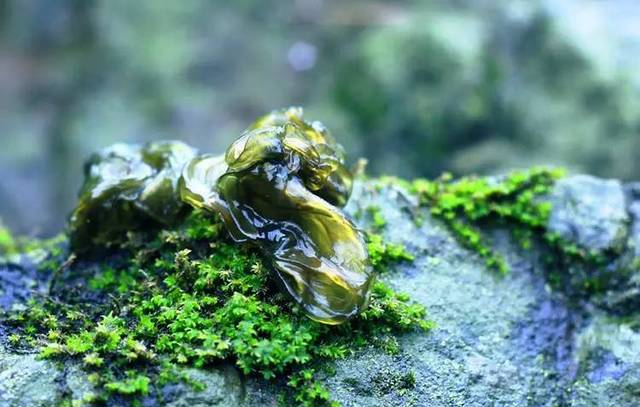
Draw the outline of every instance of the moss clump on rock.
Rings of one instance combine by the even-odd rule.
[[[474,251],[484,258],[487,266],[503,274],[509,272],[505,260],[491,249],[491,242],[481,233],[481,227],[490,224],[507,224],[524,248],[529,248],[535,235],[545,235],[552,204],[543,198],[549,194],[556,180],[563,176],[564,171],[560,169],[534,168],[529,170],[516,171],[500,177],[478,177],[472,176],[455,179],[448,172],[435,180],[419,179],[407,181],[391,177],[380,178],[380,184],[397,184],[409,192],[417,196],[419,205],[429,208],[431,214],[445,223],[462,245]]]
[[[315,378],[325,362],[345,357],[359,347],[389,342],[395,333],[430,329],[433,324],[426,319],[426,308],[410,302],[409,297],[395,292],[381,281],[373,286],[369,307],[355,318],[342,325],[330,326],[315,322],[305,316],[303,310],[279,290],[265,260],[259,252],[250,246],[236,244],[229,240],[219,219],[196,210],[180,227],[153,234],[131,234],[116,252],[99,261],[98,272],[84,260],[62,270],[51,296],[40,301],[31,301],[25,310],[11,316],[14,327],[13,346],[40,347],[42,357],[58,360],[73,359],[82,363],[95,390],[84,401],[95,402],[113,400],[134,405],[144,397],[161,397],[159,390],[165,383],[183,381],[199,386],[180,372],[182,367],[204,368],[230,360],[246,375],[258,376],[282,386],[287,405],[315,406],[330,404],[330,395]],[[381,242],[376,238],[375,254],[376,264],[388,267],[399,258],[409,258],[408,254],[399,255],[393,250],[379,250]]]
[[[369,233],[367,236],[367,246],[371,263],[381,273],[388,271],[392,265],[402,261],[410,261],[414,260],[414,256],[409,252],[406,249],[403,245],[385,242],[381,234],[374,233]]]
[[[10,231],[0,222],[0,255],[8,255],[16,253],[16,243],[14,238]]]
[[[615,181],[601,181],[585,176],[564,177],[564,170],[541,167],[512,172],[502,176],[482,177],[471,176],[455,179],[448,173],[435,180],[420,179],[409,181],[386,177],[376,181],[379,187],[390,184],[396,184],[417,197],[418,205],[426,207],[434,217],[442,221],[462,245],[484,258],[486,265],[503,275],[508,272],[507,262],[494,248],[489,232],[494,227],[504,227],[524,250],[529,250],[535,243],[544,246],[547,269],[546,278],[552,286],[567,292],[573,297],[592,297],[625,284],[633,273],[634,264],[626,253],[627,219],[622,190]],[[587,196],[578,197],[570,195],[590,193],[592,197],[605,192],[616,195],[616,199],[609,197],[602,210]],[[586,212],[589,204],[591,213],[576,214],[576,202],[580,202],[580,212]]]
[[[62,247],[66,237],[62,233],[51,238],[45,239],[35,239],[22,236],[16,236],[10,230],[4,226],[0,219],[0,263],[4,262],[8,259],[12,259],[23,254],[29,254],[41,261],[43,256],[50,260],[53,258],[58,257],[62,254]],[[52,263],[43,262],[40,268],[48,268]]]

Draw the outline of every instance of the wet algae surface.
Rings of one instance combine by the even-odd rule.
[[[91,158],[85,169],[87,181],[71,219],[68,236],[47,242],[19,242],[1,244],[0,286],[3,312],[0,318],[0,406],[144,405],[214,406],[637,406],[640,401],[640,322],[637,309],[640,281],[635,252],[640,245],[637,187],[584,176],[567,176],[556,170],[534,169],[496,177],[405,181],[399,179],[354,177],[345,165],[344,153],[320,123],[303,121],[300,109],[287,109],[260,118],[221,157],[202,154],[181,143],[169,142],[139,147],[116,146]]]
[[[257,120],[228,148],[224,157],[200,156],[191,148],[180,142],[152,143],[142,147],[117,145],[93,156],[85,165],[86,178],[78,204],[70,220],[71,249],[80,253],[120,243],[127,233],[152,227],[169,227],[180,223],[190,207],[205,210],[221,217],[230,236],[238,243],[256,243],[271,260],[279,280],[286,290],[311,318],[323,323],[338,324],[355,315],[366,306],[373,280],[363,235],[338,207],[345,206],[351,192],[352,174],[345,166],[344,152],[321,123],[304,121],[301,108],[291,108],[271,113]]]

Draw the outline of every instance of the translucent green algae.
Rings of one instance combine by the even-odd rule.
[[[133,145],[117,144],[91,156],[84,166],[85,181],[80,193],[78,203],[71,215],[69,226],[71,244],[76,252],[87,252],[96,246],[108,246],[120,242],[128,231],[161,226],[177,225],[187,212],[187,206],[179,199],[178,180],[185,163],[195,156],[195,150],[181,142],[175,141],[149,143],[143,147]]]
[[[177,223],[186,211],[185,204],[219,214],[232,238],[237,242],[250,242],[258,245],[271,260],[281,285],[312,319],[326,324],[340,324],[366,308],[374,278],[363,235],[338,207],[346,205],[352,186],[352,175],[345,165],[344,152],[321,123],[304,121],[300,107],[271,113],[257,120],[228,148],[224,157],[197,155],[190,147],[178,142],[152,143],[141,148],[118,145],[92,157],[85,169],[87,178],[77,207],[70,220],[71,244],[79,252],[120,241],[127,232],[157,226],[168,226]]]
[[[345,205],[351,190],[351,175],[345,166],[340,146],[333,141],[321,125],[303,122],[300,109],[291,109],[270,114],[260,119],[226,151],[224,162],[214,157],[197,158],[186,167],[183,176],[183,195],[185,202],[220,214],[233,239],[239,242],[249,241],[258,243],[272,259],[280,281],[287,291],[305,310],[312,319],[329,324],[341,323],[358,313],[366,306],[373,277],[363,236],[348,218],[335,205]]]

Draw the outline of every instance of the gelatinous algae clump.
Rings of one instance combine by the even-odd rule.
[[[220,214],[231,236],[236,242],[254,242],[272,259],[279,282],[312,319],[329,324],[338,324],[355,315],[366,307],[373,277],[363,236],[338,207],[345,205],[351,192],[352,176],[345,166],[343,150],[320,123],[303,121],[301,108],[291,108],[269,114],[259,119],[220,156],[186,154],[170,154],[151,165],[146,160],[135,159],[147,151],[157,149],[154,145],[120,154],[106,152],[90,161],[80,202],[71,220],[72,241],[81,245],[85,242],[106,243],[122,234],[123,230],[143,227],[146,218],[163,223],[171,222],[182,210],[183,203]],[[182,168],[181,177],[176,174],[176,167]],[[92,224],[92,216],[100,220]]]
[[[175,141],[149,143],[144,146],[117,144],[91,156],[84,166],[85,180],[81,190],[78,203],[71,215],[69,224],[71,244],[76,252],[86,252],[97,246],[106,246],[120,242],[127,231],[160,226],[170,226],[180,221],[183,215],[188,213],[188,207],[179,198],[177,182],[185,163],[195,156],[196,151],[184,143]]]

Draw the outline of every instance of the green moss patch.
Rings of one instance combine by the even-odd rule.
[[[562,170],[539,168],[524,171],[517,171],[500,178],[467,177],[454,180],[448,173],[434,181],[419,179],[412,182],[408,189],[419,196],[420,203],[429,207],[433,215],[443,220],[463,245],[473,250],[486,259],[487,266],[504,274],[509,270],[503,258],[493,251],[489,242],[481,235],[480,226],[487,222],[496,222],[507,223],[526,249],[531,245],[531,239],[535,233],[544,233],[549,218],[551,204],[539,198],[549,193],[555,181],[564,174]]]
[[[565,175],[565,170],[541,167],[527,170],[515,171],[500,177],[479,177],[471,176],[455,179],[448,173],[435,180],[418,179],[413,181],[407,181],[391,177],[384,177],[377,181],[377,187],[395,184],[418,197],[420,206],[427,208],[433,216],[444,223],[461,244],[485,259],[487,267],[503,275],[509,271],[506,260],[494,250],[490,237],[484,231],[496,226],[505,228],[524,250],[530,249],[535,242],[539,243],[544,249],[548,280],[553,287],[566,291],[572,296],[588,296],[605,292],[618,279],[627,278],[632,272],[633,265],[619,266],[615,272],[609,272],[606,267],[620,257],[620,253],[603,253],[591,252],[563,239],[558,235],[549,231],[547,227],[552,207],[548,197],[556,181]],[[378,251],[374,242],[369,244],[374,254]]]
[[[410,253],[409,253],[403,245],[386,242],[380,234],[374,233],[369,233],[367,236],[367,247],[372,265],[380,272],[386,272],[394,265],[399,262],[406,261],[414,261],[414,256]]]
[[[316,378],[327,362],[348,356],[362,346],[382,346],[384,350],[397,351],[396,335],[403,332],[431,329],[432,323],[427,320],[425,308],[411,302],[407,295],[396,293],[383,282],[377,282],[373,288],[369,308],[352,320],[340,326],[325,325],[312,321],[279,289],[270,266],[256,249],[228,241],[219,220],[195,211],[180,228],[161,232],[157,235],[132,235],[118,252],[101,261],[98,272],[80,262],[62,271],[59,279],[60,283],[74,281],[74,289],[55,290],[50,298],[30,302],[25,311],[11,315],[11,322],[15,327],[12,342],[14,346],[35,346],[40,348],[42,357],[57,360],[73,359],[81,362],[96,390],[85,397],[85,402],[98,403],[114,399],[133,406],[146,396],[160,397],[159,387],[169,382],[184,381],[197,388],[203,384],[194,383],[181,373],[180,367],[206,368],[224,362],[232,362],[246,375],[253,375],[275,383],[283,389],[282,399],[286,405],[317,406],[332,404],[330,394]],[[378,269],[389,269],[397,260],[408,260],[412,257],[400,247],[385,245],[377,234],[369,243],[372,260]]]
[[[17,249],[16,246],[16,242],[13,236],[9,230],[0,222],[0,255],[10,255],[16,253]]]

